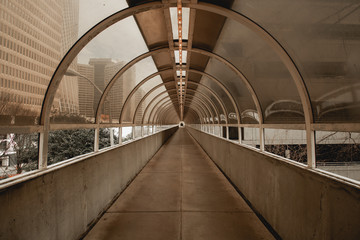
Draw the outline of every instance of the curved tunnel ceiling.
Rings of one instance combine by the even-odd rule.
[[[62,110],[59,98],[63,95],[70,94],[71,88],[64,93],[65,82],[74,77],[90,82],[94,86],[92,115],[87,116],[88,121],[98,124],[103,123],[120,123],[127,122],[145,124],[155,120],[145,119],[154,115],[162,122],[166,115],[157,110],[165,99],[171,103],[166,111],[176,112],[178,120],[192,119],[196,116],[203,118],[224,119],[225,124],[304,124],[308,131],[312,130],[311,124],[333,122],[360,123],[360,97],[359,70],[360,60],[354,58],[353,52],[343,56],[336,44],[342,39],[346,47],[358,53],[360,24],[351,16],[358,11],[356,9],[334,25],[351,26],[346,37],[336,30],[337,26],[330,26],[332,15],[329,10],[320,13],[327,17],[321,25],[312,24],[313,16],[308,24],[319,31],[315,40],[308,39],[307,46],[316,52],[313,46],[322,41],[336,47],[341,59],[336,60],[333,56],[315,56],[316,62],[311,64],[319,67],[314,71],[305,60],[311,59],[311,51],[306,49],[307,59],[303,54],[299,44],[286,33],[286,26],[295,31],[296,21],[281,25],[271,16],[251,8],[248,1],[182,1],[183,7],[187,10],[188,24],[182,48],[186,54],[183,65],[179,67],[179,41],[174,34],[173,9],[176,5],[176,1],[137,1],[127,0],[128,7],[105,18],[80,37],[65,55],[56,69],[45,94],[40,115],[40,125],[48,126]],[[133,20],[144,43],[144,47],[139,47],[139,55],[127,59],[120,66],[109,60],[114,67],[101,87],[82,72],[83,65],[75,66],[80,53],[98,37],[110,30],[119,23],[126,23]],[[94,63],[88,63],[96,70],[106,59],[101,59]],[[180,86],[179,75],[180,67],[184,73],[184,84]],[[284,9],[289,5],[281,0],[278,9]],[[287,13],[281,13],[282,20],[291,15]],[[343,3],[335,1],[340,10]],[[341,65],[339,61],[346,61],[347,66]],[[179,102],[183,97],[186,107]],[[325,30],[331,27],[335,30],[331,32]],[[191,117],[186,118],[190,108]],[[313,6],[309,1],[305,7]],[[305,20],[297,20],[305,25]],[[174,121],[175,117],[166,117]],[[146,70],[144,66],[152,66]]]

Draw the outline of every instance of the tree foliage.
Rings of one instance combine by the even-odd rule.
[[[49,164],[52,164],[58,162],[91,152],[94,150],[94,134],[95,134],[93,129],[79,129],[75,130],[62,130],[51,132],[49,135],[49,146],[48,152]],[[107,129],[100,129],[99,140],[99,147],[102,148],[110,146],[110,131]]]

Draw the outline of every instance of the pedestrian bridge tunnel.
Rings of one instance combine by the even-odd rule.
[[[166,239],[267,239],[360,239],[360,74],[360,4],[356,1],[298,1],[202,0],[125,1],[67,0],[0,1],[0,164],[0,239],[111,239],[106,230],[118,226],[118,236],[140,239],[145,236],[161,239],[151,231],[155,225]],[[143,235],[130,235],[129,228],[137,229],[137,222],[143,227]],[[105,219],[110,219],[110,225],[104,225]]]

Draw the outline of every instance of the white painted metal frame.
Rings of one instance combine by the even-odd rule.
[[[307,145],[308,167],[315,167],[315,145],[314,130],[331,130],[360,131],[360,123],[336,124],[314,124],[311,102],[307,89],[301,74],[294,61],[283,46],[267,31],[258,24],[240,13],[214,5],[200,2],[201,3],[184,3],[184,7],[190,7],[191,9],[207,11],[221,15],[234,20],[246,26],[268,43],[269,46],[276,52],[287,68],[293,78],[299,94],[303,108],[305,119],[305,125],[307,140]],[[39,169],[47,168],[47,150],[48,134],[50,130],[50,112],[56,92],[67,69],[78,54],[93,38],[106,29],[116,23],[124,19],[137,13],[145,12],[154,9],[160,9],[164,8],[164,4],[157,2],[151,2],[122,10],[105,19],[96,25],[81,37],[71,48],[61,61],[54,73],[51,80],[44,98],[42,109],[40,116],[40,126],[29,126],[21,127],[10,126],[13,132],[29,131],[40,133],[39,148]],[[8,126],[4,126],[0,128],[0,132],[9,132]],[[78,128],[86,124],[77,124],[70,126]],[[107,85],[106,92],[103,96],[110,90],[111,85]],[[260,129],[264,129],[264,125],[260,125]],[[142,55],[143,58],[151,55]],[[105,100],[102,98],[99,105]],[[286,124],[288,126],[294,126],[296,125]],[[165,6],[168,8],[172,4]],[[258,113],[262,112],[258,108]],[[285,127],[285,123],[280,126]],[[96,129],[100,126],[95,126]],[[96,122],[98,124],[98,117]]]

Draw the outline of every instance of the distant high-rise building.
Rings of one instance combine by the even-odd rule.
[[[37,115],[41,108],[43,98],[52,75],[62,57],[70,47],[77,40],[79,5],[79,0],[39,0],[35,1],[0,1],[0,99],[1,109],[0,115]],[[77,80],[72,78],[62,82],[56,95],[54,102],[55,109],[72,113],[78,112],[78,97]],[[10,112],[14,105],[18,105],[22,110],[14,113]],[[76,70],[76,62],[70,66]],[[6,105],[12,105],[12,107],[6,107]]]
[[[78,78],[78,87],[79,103],[79,107],[80,115],[90,119],[94,118],[95,113],[94,108],[94,95],[96,90],[93,85],[94,81],[94,66],[85,64],[78,64],[78,72],[81,77]]]
[[[100,98],[102,94],[103,93],[97,90],[99,89],[102,91],[104,90],[106,86],[105,77],[106,73],[105,72],[105,66],[113,63],[111,59],[109,58],[94,58],[89,60],[89,65],[93,66],[94,70],[94,82],[98,89],[97,88],[93,88],[94,93],[93,104],[93,109],[95,114],[96,112]]]
[[[93,58],[89,60],[89,65],[78,64],[78,70],[79,74],[84,77],[79,77],[79,96],[80,114],[92,119],[96,112],[101,95],[107,85],[114,76],[126,63],[121,61],[116,62],[108,58]],[[120,78],[116,80],[110,91],[102,108],[101,116],[103,122],[111,122],[115,123],[118,122],[123,105],[128,95],[135,85],[135,67],[133,67],[126,71]],[[130,108],[134,109],[134,103],[132,100]],[[89,81],[91,81],[98,87],[91,86]],[[128,111],[126,111],[126,115],[130,116]],[[89,86],[92,90],[88,90]],[[93,109],[89,109],[91,105]]]

